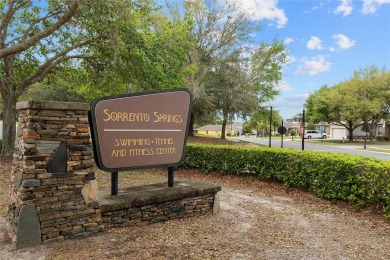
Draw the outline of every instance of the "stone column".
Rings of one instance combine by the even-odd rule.
[[[95,167],[89,130],[88,113],[89,105],[80,103],[44,101],[26,101],[17,103],[18,117],[18,141],[16,151],[14,155],[14,165],[11,176],[11,192],[8,216],[8,230],[14,242],[16,249],[24,248],[54,241],[58,241],[73,237],[93,234],[104,230],[98,198],[97,183],[95,177]]]

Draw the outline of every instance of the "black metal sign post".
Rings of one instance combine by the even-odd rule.
[[[271,146],[271,142],[272,128],[272,105],[270,108],[270,126],[269,141],[269,149]]]
[[[285,133],[282,133],[281,144],[281,148],[283,148],[283,137]],[[282,130],[284,128],[283,123],[283,119],[282,122]]]
[[[303,125],[302,140],[302,150],[304,150],[304,141],[305,137],[304,139],[305,131],[305,109],[303,109],[302,125]]]
[[[111,175],[111,195],[118,195],[118,172],[112,172]]]
[[[283,148],[283,135],[286,134],[287,130],[284,126],[283,123],[283,119],[282,121],[282,127],[281,125],[278,129],[278,133],[281,134],[282,138],[281,136],[281,148]]]
[[[168,167],[168,187],[174,187],[174,168],[172,167]]]

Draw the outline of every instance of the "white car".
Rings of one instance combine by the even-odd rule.
[[[325,139],[327,138],[326,133],[321,133],[320,131],[314,130],[309,130],[305,131],[305,133],[304,138],[310,139],[314,138],[321,139]]]

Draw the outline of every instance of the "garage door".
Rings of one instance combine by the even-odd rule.
[[[336,139],[341,139],[346,136],[346,132],[344,128],[342,129],[333,128],[331,134],[331,138]]]

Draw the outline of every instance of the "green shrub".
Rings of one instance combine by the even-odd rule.
[[[390,141],[390,137],[388,136],[376,136],[376,140],[379,141]]]
[[[311,190],[321,197],[329,199],[342,199],[360,205],[368,203],[383,206],[386,216],[390,221],[390,162],[376,159],[344,154],[294,150],[290,149],[207,145],[189,144],[186,149],[186,156],[182,167],[199,168],[204,172],[217,171],[227,174],[252,174],[257,176],[261,179],[273,179],[283,182],[285,186],[303,187]]]

